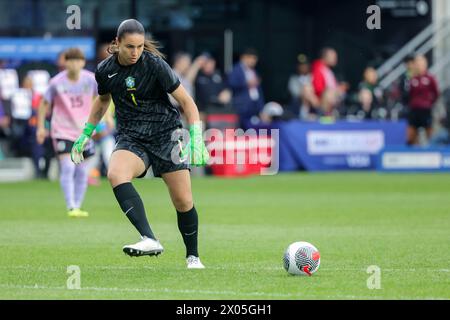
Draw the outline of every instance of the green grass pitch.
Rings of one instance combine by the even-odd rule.
[[[84,206],[92,215],[86,219],[67,218],[61,191],[57,182],[38,181],[0,185],[0,299],[290,299],[450,299],[450,176],[445,174],[406,174],[346,173],[312,174],[297,173],[236,179],[193,178],[194,196],[200,219],[199,241],[201,258],[207,270],[189,270],[185,269],[184,246],[176,224],[176,215],[163,182],[159,178],[134,182],[144,201],[153,230],[165,247],[165,252],[159,257],[130,258],[122,253],[122,246],[139,240],[137,233],[120,210],[107,181],[102,181],[102,186],[89,188]],[[289,276],[282,267],[282,258],[285,248],[294,241],[309,241],[321,251],[321,265],[317,273],[310,277]],[[81,290],[67,289],[67,268],[72,264],[80,267]],[[381,268],[381,289],[367,289],[368,269],[372,264]]]

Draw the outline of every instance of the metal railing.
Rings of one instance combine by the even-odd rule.
[[[379,84],[382,89],[386,89],[406,72],[406,68],[403,61],[406,56],[410,54],[426,54],[437,46],[440,42],[450,38],[450,19],[444,19],[440,21],[432,23],[424,29],[412,39],[409,41],[396,53],[378,68],[377,71],[379,78]],[[450,63],[450,56],[443,54],[445,55],[435,57],[434,65],[430,67],[430,72],[436,74],[442,71],[444,67]]]

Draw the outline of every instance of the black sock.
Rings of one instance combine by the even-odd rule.
[[[178,227],[183,238],[186,248],[186,257],[190,255],[194,255],[194,256],[198,257],[198,246],[197,242],[198,236],[198,217],[197,212],[194,205],[192,209],[186,212],[181,212],[177,211]]]
[[[139,195],[131,183],[127,182],[119,185],[114,188],[113,189],[116,198],[122,210],[126,215],[130,221],[142,236],[145,236],[149,238],[156,239],[151,229],[147,219],[143,203]]]

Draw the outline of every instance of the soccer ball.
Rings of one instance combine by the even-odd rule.
[[[284,254],[283,261],[285,270],[289,273],[293,275],[306,275],[310,276],[318,270],[320,263],[320,254],[317,248],[311,244],[307,242],[294,242],[287,248]]]

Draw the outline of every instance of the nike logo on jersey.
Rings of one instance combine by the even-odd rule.
[[[112,75],[108,74],[108,78],[111,78],[118,74],[119,73],[113,73],[115,74],[110,74]]]

